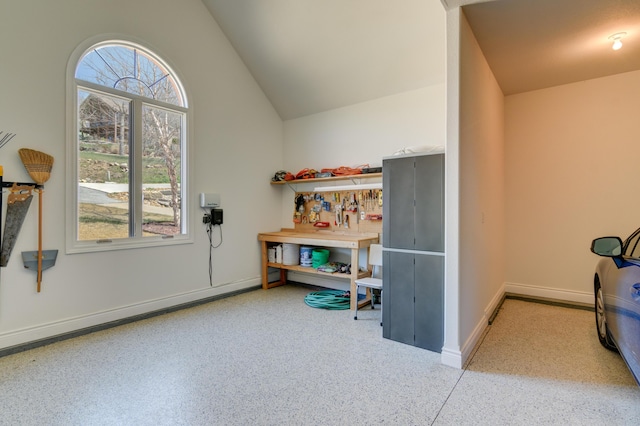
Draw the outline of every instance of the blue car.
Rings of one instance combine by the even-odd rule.
[[[604,347],[619,352],[640,386],[640,228],[628,238],[624,242],[618,237],[604,237],[593,240],[591,247],[591,252],[604,257],[597,264],[594,278],[595,310],[596,323],[599,340]]]

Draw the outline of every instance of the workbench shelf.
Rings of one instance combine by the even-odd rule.
[[[381,178],[383,173],[364,173],[362,174],[351,175],[343,176],[335,176],[320,178],[300,179],[288,181],[271,181],[271,185],[291,185],[311,183],[322,182],[339,181],[350,180],[352,181],[364,179],[368,179]]]
[[[281,263],[274,263],[270,262],[266,264],[269,267],[290,270],[300,272],[308,273],[331,276],[331,277],[336,278],[351,279],[352,275],[344,273],[338,272],[328,272],[320,271],[312,267],[306,267],[298,265],[285,265]],[[359,271],[357,277],[358,279],[370,276],[370,272],[366,271]]]

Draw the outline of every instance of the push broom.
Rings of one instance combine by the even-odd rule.
[[[39,203],[38,220],[38,254],[37,287],[37,291],[41,292],[42,270],[42,195],[44,191],[44,183],[48,181],[54,160],[52,156],[39,151],[23,148],[18,151],[21,159],[26,169],[33,180],[40,186],[37,190]]]

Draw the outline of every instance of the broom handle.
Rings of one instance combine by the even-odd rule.
[[[38,260],[37,283],[37,290],[38,294],[41,290],[42,272],[42,197],[43,189],[41,188],[39,192],[39,204],[38,227]]]

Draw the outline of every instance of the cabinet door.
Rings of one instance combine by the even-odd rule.
[[[415,306],[414,310],[415,346],[441,353],[444,339],[444,256],[416,254],[415,259]]]
[[[415,156],[415,231],[415,250],[424,251],[444,252],[444,154]]]
[[[383,246],[391,248],[414,249],[414,198],[415,188],[414,165],[414,157],[403,157],[395,159],[383,159],[383,186],[384,190],[383,217]]]
[[[383,251],[383,294],[382,298],[383,308],[383,337],[407,344],[414,345],[414,254]]]

